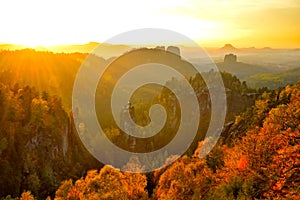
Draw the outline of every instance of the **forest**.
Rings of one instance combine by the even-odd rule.
[[[36,199],[152,199],[267,199],[300,199],[300,81],[284,87],[271,90],[267,88],[249,88],[246,82],[227,72],[220,72],[226,89],[227,105],[226,123],[217,144],[204,158],[199,158],[198,154],[202,146],[210,142],[208,138],[204,140],[210,116],[210,101],[206,86],[200,74],[190,77],[188,81],[196,93],[203,118],[199,123],[199,129],[193,142],[183,156],[170,155],[165,161],[166,166],[155,171],[144,173],[140,161],[134,157],[123,167],[139,169],[141,173],[130,173],[102,164],[89,153],[82,143],[77,133],[76,114],[71,111],[72,88],[77,71],[87,54],[79,53],[63,53],[41,52],[30,49],[0,52],[0,160],[0,199],[6,200],[13,199],[27,200]],[[170,91],[165,89],[157,93],[151,88],[145,88],[140,93],[132,98],[132,103],[135,108],[136,122],[143,125],[148,123],[148,112],[142,112],[154,102],[163,105],[170,114],[175,104]],[[167,124],[163,131],[151,140],[146,147],[138,142],[134,147],[137,152],[157,149],[168,143],[174,133],[173,126]],[[104,117],[107,137],[115,144],[126,149],[128,144],[123,133],[110,119]],[[103,100],[111,84],[110,80],[103,83],[107,85],[105,91],[98,90],[95,97]],[[108,116],[107,106],[95,105],[100,116]],[[109,61],[94,55],[94,62],[101,66]],[[149,101],[138,100],[149,91],[153,98]],[[212,77],[216,74],[210,70],[205,76]],[[180,80],[172,79],[167,82],[167,85]],[[173,120],[178,118],[179,113],[175,112]],[[178,62],[180,66],[189,64]]]

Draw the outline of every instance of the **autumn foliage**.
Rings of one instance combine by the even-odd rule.
[[[217,172],[216,176],[220,178],[220,183],[219,190],[227,188],[227,192],[224,196],[229,197],[228,186],[232,186],[233,182],[239,180],[240,184],[239,188],[232,187],[231,193],[236,195],[231,196],[235,199],[242,197],[252,199],[252,198],[261,199],[299,199],[300,189],[300,135],[299,131],[300,125],[300,82],[293,86],[288,86],[283,90],[277,94],[276,101],[269,100],[271,98],[258,100],[255,106],[252,110],[258,114],[266,113],[266,117],[262,121],[262,126],[258,125],[247,132],[246,136],[238,140],[234,141],[235,146],[231,148],[224,146],[225,154],[224,162],[225,164],[223,168]],[[238,192],[233,191],[238,190]]]
[[[145,176],[140,174],[126,173],[120,172],[120,171],[109,166],[106,166],[99,171],[95,170],[89,171],[85,178],[79,179],[73,184],[71,180],[63,182],[59,189],[56,191],[56,195],[55,200],[59,200],[68,199],[72,200],[81,199],[146,199],[148,196],[147,192],[145,189],[147,183]]]
[[[71,200],[100,199],[217,199],[225,200],[240,199],[300,199],[300,82],[290,86],[261,94],[255,102],[251,100],[246,104],[246,94],[253,91],[235,77],[227,73],[223,73],[224,85],[231,91],[228,100],[229,114],[225,120],[231,121],[237,113],[240,113],[222,135],[217,144],[207,156],[203,158],[197,157],[200,151],[211,138],[198,142],[204,138],[201,131],[185,155],[177,159],[179,155],[172,155],[163,162],[169,164],[152,173],[142,174],[143,168],[133,156],[122,170],[127,170],[139,168],[142,173],[126,173],[109,166],[104,166],[93,158],[82,145],[75,131],[73,120],[74,113],[65,112],[65,106],[69,104],[67,100],[71,86],[77,70],[84,55],[70,54],[53,55],[52,53],[38,53],[38,58],[43,60],[33,64],[29,69],[18,63],[13,64],[11,71],[4,71],[0,73],[0,129],[0,199],[20,199],[24,200],[41,199]],[[25,73],[28,80],[23,80],[31,85],[35,85],[38,80],[32,79],[45,68],[56,64],[47,62],[53,58],[64,61],[68,67],[61,64],[55,68],[48,81],[49,73],[45,73],[39,81],[46,80],[39,88],[16,84],[23,81],[21,74]],[[119,129],[110,128],[107,132],[113,142],[128,144],[126,140],[122,140]],[[19,63],[29,64],[28,60],[35,55],[35,51],[25,50],[15,53],[27,60]],[[203,90],[203,84],[199,78],[195,77],[189,80],[194,89],[199,92]],[[159,138],[148,145],[150,149],[159,143],[163,144],[169,142],[162,139],[170,139],[163,134]],[[173,105],[165,96],[160,95],[160,102],[169,105],[168,109],[172,111]],[[62,100],[52,93],[59,88],[63,90]],[[71,71],[72,77],[65,83],[65,76]],[[209,118],[209,112],[204,109],[203,119]],[[164,133],[172,135],[172,129],[166,128]],[[12,55],[12,52],[1,52],[2,56]],[[40,92],[50,85],[52,89],[45,92]],[[206,107],[210,105],[205,101],[199,101]],[[17,77],[18,68],[23,69]],[[138,104],[139,108],[143,108],[144,104]],[[11,61],[17,57],[10,56]],[[38,65],[38,63],[49,63],[44,65]],[[99,63],[104,62],[100,58]],[[139,117],[143,119],[142,113]],[[56,71],[61,75],[57,76]]]
[[[292,86],[288,86],[282,90],[264,94],[251,109],[238,117],[231,131],[236,134],[228,144],[221,139],[211,152],[204,158],[200,159],[197,156],[204,142],[200,142],[194,156],[183,156],[172,164],[154,172],[156,186],[151,198],[156,199],[276,199],[300,199],[300,123],[300,82]],[[107,166],[98,171],[89,171],[86,177],[78,180],[74,183],[70,180],[64,182],[56,192],[56,199],[148,199],[148,194],[146,189],[147,181],[145,175],[124,173]],[[247,130],[242,129],[241,136],[238,135],[239,126],[246,121],[252,123],[247,125]]]

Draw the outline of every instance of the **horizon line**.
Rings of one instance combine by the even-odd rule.
[[[67,43],[63,44],[45,45],[34,45],[36,46],[21,44],[14,43],[0,42],[0,45],[9,45],[16,46],[18,50],[19,49],[33,49],[46,48],[44,49],[51,48],[67,46],[81,46],[93,44],[98,45],[96,44],[116,46],[119,45],[130,46],[128,47],[138,46],[142,47],[149,46],[154,47],[159,45],[155,44],[138,44],[140,45],[132,44],[115,44],[98,42],[94,41],[89,41],[91,42],[81,43]],[[275,47],[269,46],[257,47],[252,45],[240,47],[238,44],[239,48],[231,43],[227,43],[225,42],[224,41],[223,46],[215,46],[203,45],[202,48],[209,49],[221,49],[227,45],[229,45],[232,47],[238,49],[236,50],[243,49],[254,49],[261,50],[265,49],[282,50],[293,50],[300,49],[300,45],[299,47]],[[174,43],[174,46],[187,47],[193,47],[182,44],[179,44],[175,45]],[[167,45],[160,45],[163,46],[169,46]]]

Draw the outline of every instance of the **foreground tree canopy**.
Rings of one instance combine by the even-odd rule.
[[[140,174],[133,174],[125,173],[113,168],[106,166],[99,171],[95,170],[89,171],[85,177],[73,182],[72,180],[64,181],[56,192],[55,199],[146,199],[150,196],[146,188],[147,182],[151,181],[156,187],[150,199],[298,199],[300,194],[300,131],[300,82],[292,86],[288,86],[284,89],[268,93],[264,93],[254,106],[236,118],[235,123],[231,129],[232,136],[230,142],[221,140],[209,155],[205,158],[201,159],[197,156],[200,148],[206,141],[200,142],[193,156],[183,156],[169,166],[154,172],[152,176]],[[242,129],[238,132],[241,125],[246,126],[248,130]]]

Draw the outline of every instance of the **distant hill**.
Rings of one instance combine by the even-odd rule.
[[[106,59],[112,57],[120,56],[121,54],[130,50],[135,47],[131,45],[119,44],[113,44],[94,42],[88,42],[90,43],[82,44],[56,45],[52,46],[40,46],[34,47],[35,50],[40,51],[49,51],[57,53],[89,53],[101,44],[101,46],[95,54]],[[299,52],[299,48],[297,49],[275,49],[268,47],[260,48],[252,47],[238,48],[231,44],[225,44],[224,46],[219,48],[205,47],[202,46],[213,59],[218,59],[228,53],[237,53],[241,55],[248,56],[254,54],[259,54],[263,53],[265,57],[270,58],[270,53],[273,60],[273,54],[275,59],[279,56],[275,55],[279,53],[282,54],[294,54]],[[199,47],[180,45],[181,54],[184,58],[191,59],[199,58]],[[21,45],[0,43],[0,50],[18,50],[23,49],[28,47]],[[282,62],[279,62],[276,60],[277,64]]]
[[[270,51],[279,50],[277,49],[273,49],[269,47],[259,48],[251,47],[241,48],[237,48],[235,47],[231,44],[225,44],[224,46],[218,49],[217,50],[217,51],[221,51],[229,53],[230,52],[255,52]]]
[[[55,52],[62,53],[60,52],[69,53],[79,52],[82,53],[88,53],[92,51],[93,49],[99,45],[101,44],[96,42],[91,42],[86,44],[81,44],[63,45],[59,45],[47,47],[47,49],[53,52]]]
[[[108,44],[104,43],[102,44],[95,42],[91,42],[87,44],[69,45],[65,45],[48,47],[47,49],[53,52],[58,53],[73,53],[77,52],[84,53],[91,53],[97,46],[97,51],[93,52],[97,55],[106,59],[111,57],[118,56],[125,52],[130,50],[133,47],[126,45],[119,44],[121,45]]]
[[[254,88],[258,88],[267,87],[271,89],[275,89],[286,86],[286,85],[293,84],[299,80],[300,80],[300,68],[295,68],[286,70],[282,70],[282,69],[275,66],[271,67],[262,66],[253,64],[249,64],[237,61],[237,56],[233,54],[225,54],[224,61],[216,64],[220,71],[224,71],[232,74],[236,76],[243,81],[246,81],[248,86]]]
[[[232,45],[230,44],[226,44],[221,48],[217,50],[221,51],[230,52],[235,52],[239,50]]]
[[[218,48],[205,48],[209,53],[215,55],[213,54],[236,53],[246,54],[249,53],[269,53],[280,52],[293,51],[296,49],[274,49],[270,47],[257,48],[252,46],[253,47],[248,47],[238,48],[231,44],[226,44],[222,47]]]
[[[13,50],[24,49],[25,47],[21,45],[9,44],[1,44],[0,42],[0,50]]]
[[[242,62],[238,62],[237,60],[237,56],[233,54],[226,54],[224,58],[224,62],[218,63],[216,64],[220,71],[225,71],[237,76],[238,78],[242,79],[249,76],[257,74],[268,73],[274,73],[274,70],[276,70],[276,69],[272,69],[256,65],[248,64]]]
[[[61,53],[91,53],[98,46],[97,51],[93,52],[97,55],[106,59],[113,57],[118,56],[132,49],[132,47],[127,45],[117,44],[111,44],[103,43],[101,44],[97,42],[89,42],[91,43],[83,44],[59,45],[44,47],[46,46],[38,46],[34,48],[35,50],[40,51],[48,52]],[[9,44],[0,44],[0,51],[3,50],[17,50],[26,49],[27,47],[21,45]]]
[[[283,87],[290,84],[293,84],[299,80],[300,80],[300,67],[298,68],[287,70],[283,72],[272,74],[256,74],[246,78],[245,80],[249,86],[257,88],[263,87],[267,87],[271,89],[275,89],[279,87]]]
[[[242,79],[248,76],[264,73],[274,73],[273,71],[268,68],[250,64],[239,62],[228,64],[223,62],[221,63],[217,63],[217,67],[218,67],[220,71],[225,71],[237,76],[238,78]]]

